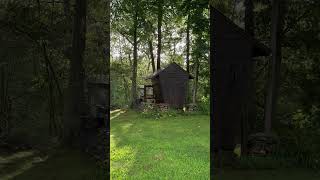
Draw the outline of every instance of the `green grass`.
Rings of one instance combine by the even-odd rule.
[[[90,159],[87,154],[85,154],[79,151],[71,150],[64,150],[51,157],[46,161],[42,163],[37,164],[32,168],[14,178],[14,180],[103,180],[107,177],[103,173],[103,169],[96,164],[94,160]]]
[[[199,180],[204,179],[209,179],[210,169],[210,153],[209,116],[203,115],[191,115],[187,116],[183,115],[172,117],[157,119],[145,118],[137,113],[130,111],[128,112],[119,111],[112,112],[111,129],[111,179],[137,179],[141,180],[146,179],[195,179]]]
[[[286,169],[264,170],[239,170],[229,169],[225,169],[223,170],[217,171],[216,174],[213,178],[213,179],[222,180],[319,180],[320,178],[320,173],[311,170],[305,169]]]

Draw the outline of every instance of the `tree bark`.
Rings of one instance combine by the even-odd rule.
[[[186,69],[189,74],[190,72],[190,21],[189,23],[190,19],[189,15],[188,14],[187,26],[187,30],[186,28],[187,33],[186,40]]]
[[[162,28],[163,12],[163,0],[159,0],[158,3],[158,44],[157,49],[158,47],[157,52],[157,70],[161,69],[160,63],[161,61],[161,54],[162,42],[161,43],[162,36]]]
[[[252,0],[245,0],[245,30],[253,39],[254,35],[254,23],[253,4]]]
[[[199,70],[199,60],[196,60],[195,65],[196,66],[195,69],[195,76],[193,88],[193,94],[192,101],[194,105],[197,101],[197,94],[198,86]]]
[[[87,4],[87,0],[76,0],[75,9],[74,22],[73,27],[72,50],[72,56],[70,64],[69,85],[68,90],[67,115],[65,121],[64,130],[64,139],[66,143],[73,145],[78,145],[79,141],[79,137],[81,124],[81,117],[84,111],[83,107],[84,103],[84,70],[83,65],[85,46],[86,22]]]
[[[272,52],[271,67],[266,100],[265,115],[265,133],[269,134],[272,130],[272,125],[275,121],[275,112],[276,108],[277,96],[279,88],[280,75],[281,57],[281,43],[280,36],[282,25],[282,19],[283,21],[282,12],[282,8],[280,0],[273,0],[272,3],[272,14],[271,21],[272,25],[271,32],[271,48]]]
[[[106,42],[105,52],[106,68],[107,70],[106,74],[108,78],[107,92],[106,101],[107,99],[106,106],[106,111],[107,117],[106,121],[107,137],[108,142],[107,143],[107,149],[105,150],[108,173],[107,176],[110,176],[110,132],[110,96],[111,98],[110,92],[111,94],[110,87],[110,50],[111,32],[110,28],[111,22],[111,0],[107,0],[106,3]]]
[[[148,42],[149,47],[149,51],[150,55],[152,68],[153,72],[155,72],[156,71],[155,62],[153,51],[153,44],[151,38],[151,36]]]
[[[187,14],[188,12],[187,19],[187,24],[186,33],[187,31],[186,40],[186,69],[189,74],[190,72],[190,5],[191,1],[190,3],[191,0],[188,1],[187,10]]]
[[[133,43],[133,55],[132,72],[132,82],[131,93],[132,97],[131,102],[132,100],[131,106],[133,109],[137,108],[137,102],[136,104],[137,96],[137,81],[136,83],[137,75],[137,68],[138,54],[137,50],[138,52],[137,46],[138,48],[137,33],[138,16],[138,12],[135,12],[134,18],[134,22]]]
[[[249,64],[249,69],[248,98],[246,102],[243,107],[242,113],[241,124],[241,155],[247,155],[247,139],[250,128],[247,126],[255,121],[255,116],[254,112],[255,106],[254,107],[255,97],[255,92],[253,88],[254,83],[253,79],[255,78],[251,77],[253,68],[253,61],[251,58]],[[245,15],[244,19],[245,23],[245,31],[252,37],[250,38],[254,38],[254,22],[253,5],[252,0],[245,0]]]
[[[111,34],[111,0],[107,0],[106,3],[106,29],[105,50],[105,54],[106,66],[107,71],[106,74],[108,77],[108,84],[107,91],[108,89],[107,104],[107,112],[109,116],[107,117],[110,117],[110,81],[110,52],[111,46],[110,48]],[[108,122],[107,125],[109,125]]]
[[[63,0],[64,6],[64,13],[65,15],[68,20],[71,20],[71,11],[70,4],[70,0]]]

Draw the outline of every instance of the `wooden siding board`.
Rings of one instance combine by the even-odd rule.
[[[239,30],[237,26],[233,24],[218,12],[214,10],[213,13],[213,18],[211,18],[211,22],[213,30],[211,32],[211,60],[214,67],[210,68],[212,75],[214,84],[210,85],[214,94],[214,113],[212,118],[214,126],[213,125],[214,138],[213,136],[214,149],[220,148],[226,150],[233,150],[236,144],[236,138],[240,135],[241,127],[241,119],[243,115],[242,109],[245,105],[248,98],[248,83],[250,70],[248,68],[251,61],[251,54],[252,44],[251,40],[246,38]]]

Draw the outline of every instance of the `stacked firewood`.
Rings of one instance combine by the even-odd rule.
[[[158,105],[157,103],[157,107],[160,111],[164,111],[164,112],[169,110],[169,105],[165,103],[159,103]]]
[[[253,134],[249,136],[248,141],[248,151],[250,155],[266,156],[267,155],[271,154],[274,150],[276,146],[278,141],[276,137],[271,135],[269,135],[262,133],[256,133],[258,134]]]
[[[192,112],[197,110],[197,105],[193,103],[189,104],[187,106],[187,111]]]

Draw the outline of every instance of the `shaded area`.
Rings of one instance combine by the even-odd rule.
[[[311,170],[303,169],[288,169],[266,170],[238,170],[226,169],[224,170],[216,171],[214,178],[213,176],[214,179],[225,180],[235,180],[233,179],[242,180],[283,180],[287,179],[294,180],[301,180],[305,179],[312,180],[316,180],[320,179],[320,173]]]
[[[12,179],[19,180],[34,180],[38,179],[45,180],[85,180],[94,179],[101,180],[106,178],[106,174],[104,170],[92,159],[86,154],[79,151],[71,150],[64,150],[58,152],[46,161],[39,163],[36,166]]]

